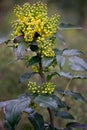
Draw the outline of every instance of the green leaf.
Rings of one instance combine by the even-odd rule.
[[[30,66],[40,63],[40,57],[38,56],[33,56],[29,61],[28,65]]]
[[[63,54],[63,50],[60,50],[56,48],[53,49],[56,55],[62,55]]]
[[[27,72],[25,73],[21,76],[20,75],[19,82],[23,82],[29,79],[30,77],[31,79],[31,75],[32,77],[35,73],[34,72],[30,73]]]
[[[58,73],[56,72],[54,72],[47,75],[47,81],[50,81],[51,80],[53,76],[58,75]]]
[[[65,108],[70,109],[70,107],[57,96],[56,95],[52,95],[52,98],[56,100],[57,102],[58,108]],[[57,110],[58,112],[58,109]]]
[[[73,92],[70,90],[65,91],[61,89],[60,90],[56,90],[56,92],[63,95],[72,96],[76,99],[75,100],[79,101],[83,101],[87,103],[87,102],[83,96],[79,93]]]
[[[54,110],[57,110],[58,109],[58,105],[57,100],[52,97],[53,96],[45,95],[40,95],[36,97],[34,101],[34,102],[38,103],[41,107],[49,107]]]
[[[60,55],[56,55],[57,64],[58,64],[61,70],[64,65],[65,63],[65,57]]]
[[[41,115],[38,113],[31,113],[33,114],[29,114],[28,118],[32,125],[33,125],[34,129],[35,130],[44,130],[44,121],[42,115]]]
[[[87,103],[87,102],[83,96],[79,93],[73,92],[69,90],[67,91],[65,91],[64,94],[67,95],[72,96],[76,99],[75,100],[79,101],[83,101]]]
[[[36,97],[34,101],[35,102],[39,104],[40,106],[45,108],[48,107],[52,109],[54,111],[58,111],[58,108],[63,108],[68,106],[62,101],[61,101],[59,97],[55,95],[40,95]]]
[[[44,68],[49,67],[53,62],[54,58],[50,57],[52,58],[48,57],[43,57],[42,62]]]
[[[6,105],[5,106],[6,112],[5,117],[7,125],[10,124],[8,125],[12,127],[10,128],[15,128],[19,121],[21,117],[22,112],[28,107],[31,101],[31,98],[26,96],[20,96],[22,97],[14,100],[8,101]]]
[[[63,55],[66,56],[74,56],[79,55],[84,53],[76,49],[69,49],[67,48],[63,50]]]
[[[56,34],[56,35],[63,44],[65,45],[65,40],[63,36],[59,33]]]
[[[29,46],[30,46],[31,51],[37,52],[38,50],[38,44],[37,43],[33,41],[34,42],[31,42]]]
[[[38,47],[37,44],[32,45],[34,44],[30,44],[30,47],[31,51],[37,52],[38,51]]]
[[[74,119],[74,117],[69,113],[65,111],[60,111],[56,113],[56,116],[60,118],[69,119]]]
[[[71,57],[69,58],[70,64],[71,69],[75,71],[87,71],[87,61],[86,63],[83,59],[76,56]]]
[[[74,25],[73,25],[69,23],[60,23],[58,27],[59,29],[59,30],[72,29],[82,29],[84,28]]]

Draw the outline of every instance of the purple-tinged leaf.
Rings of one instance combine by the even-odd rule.
[[[20,43],[24,41],[24,36],[23,35],[19,35],[21,36],[16,36],[18,37],[14,38],[13,42],[16,43]]]
[[[87,124],[81,124],[77,122],[71,122],[67,124],[66,127],[75,128],[87,129]]]

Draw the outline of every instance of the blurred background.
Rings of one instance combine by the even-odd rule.
[[[48,8],[49,12],[48,10],[49,15],[56,13],[61,15],[60,23],[62,22],[74,24],[82,27],[86,29],[80,30],[63,30],[59,32],[64,36],[67,44],[63,48],[67,47],[71,48],[78,49],[84,52],[86,54],[82,57],[85,58],[83,59],[87,61],[87,16],[87,0],[40,0],[43,2],[47,3]],[[14,54],[10,48],[4,45],[0,45],[0,101],[2,101],[15,98],[20,94],[27,92],[27,82],[26,82],[22,84],[18,82],[18,80],[19,76],[23,74],[24,72],[29,71],[29,68],[26,68],[24,63],[22,61],[9,64],[11,62],[9,61],[15,60]],[[8,39],[9,38],[12,31],[11,25],[11,21],[14,19],[13,10],[13,9],[17,4],[22,5],[26,2],[30,2],[28,3],[32,4],[38,1],[39,0],[0,0],[0,42],[2,42]],[[72,110],[71,112],[75,114],[75,119],[82,123],[87,123],[87,104],[83,103],[78,103],[70,100],[69,102],[72,106]],[[77,79],[79,80],[74,80],[71,82],[70,89],[81,93],[86,99],[87,100],[87,79],[81,80]],[[56,78],[54,82],[58,82],[58,87],[60,88],[64,88],[68,81],[69,80],[64,79],[60,79]],[[58,43],[58,47],[61,47],[61,44],[59,40]],[[61,126],[61,120],[58,121],[56,121],[58,125],[58,122]],[[34,80],[38,80],[36,76]]]

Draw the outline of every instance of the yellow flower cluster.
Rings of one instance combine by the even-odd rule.
[[[13,23],[13,27],[14,31],[12,35],[14,36],[12,37],[16,37],[20,35],[24,35],[24,39],[26,43],[34,41],[42,45],[38,45],[42,51],[43,50],[42,54],[46,56],[54,56],[54,52],[52,50],[54,46],[52,42],[49,39],[49,37],[52,37],[56,32],[58,28],[58,23],[60,16],[58,15],[53,15],[52,17],[48,17],[47,12],[47,6],[41,2],[37,2],[35,5],[34,3],[31,7],[29,3],[25,3],[22,8],[19,6],[15,7],[14,12],[17,18],[18,19],[14,22]],[[47,52],[48,50],[48,54]],[[39,35],[36,35],[37,34]],[[49,40],[46,40],[47,39]]]
[[[54,48],[54,44],[56,43],[53,43],[51,39],[45,39],[41,41],[39,39],[38,42],[39,44],[38,45],[40,49],[39,48],[39,53],[43,56],[53,57],[55,54],[53,50]]]
[[[35,73],[39,72],[39,67],[36,63],[36,65],[33,65],[32,68],[33,72],[37,72]]]
[[[47,82],[42,85],[43,91],[42,89],[42,94],[53,94],[55,89],[55,84],[51,82]]]
[[[43,86],[39,86],[35,83],[37,82],[33,82],[29,81],[28,85],[28,89],[31,91],[33,92],[31,93],[42,94],[53,94],[55,89],[55,84],[51,82],[47,82],[43,84],[41,85]]]
[[[34,109],[39,106],[37,105],[39,104],[32,102],[31,102],[29,106],[30,107]]]
[[[40,93],[40,86],[37,86],[36,82],[33,82],[29,81],[28,85],[28,89],[33,93]]]

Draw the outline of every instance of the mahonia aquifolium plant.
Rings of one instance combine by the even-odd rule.
[[[55,46],[55,41],[56,37],[53,35],[57,33],[58,28],[58,24],[60,16],[55,14],[51,17],[48,17],[47,10],[47,5],[46,5],[41,2],[37,2],[35,5],[34,3],[31,7],[29,3],[26,3],[22,6],[24,7],[17,6],[14,10],[14,12],[17,18],[17,20],[12,23],[14,25],[12,25],[14,32],[13,30],[12,37],[14,38],[19,36],[22,35],[24,39],[23,38],[25,45],[26,43],[27,48],[31,46],[30,45],[29,43],[34,42],[36,42],[39,49],[38,50],[39,55],[42,57],[44,56],[49,57],[54,57],[55,55],[54,51],[53,50]],[[28,87],[29,85],[29,90],[30,90],[34,93],[38,93],[42,94],[46,93],[51,94],[54,92],[55,85],[52,83],[50,83],[50,82],[43,85],[42,85],[43,87],[38,86],[37,87],[35,82],[29,82]],[[39,67],[38,65],[34,65],[33,67],[32,65],[32,70],[35,72],[39,72]],[[16,46],[19,44],[15,43],[15,47]]]
[[[17,59],[20,60],[24,60],[25,63],[27,67],[31,67],[33,72],[25,73],[21,76],[20,75],[19,81],[22,82],[30,78],[35,74],[39,74],[42,83],[40,85],[35,81],[28,81],[28,83],[27,87],[28,93],[18,97],[17,99],[4,102],[0,102],[0,108],[4,108],[5,118],[5,122],[7,126],[8,130],[16,130],[16,127],[19,122],[20,121],[22,112],[24,112],[28,113],[28,118],[33,127],[34,130],[71,130],[74,128],[80,128],[87,129],[87,125],[81,124],[77,122],[75,120],[73,116],[68,112],[70,108],[70,106],[68,106],[64,100],[66,95],[67,96],[71,96],[78,101],[83,101],[87,103],[87,101],[81,95],[81,94],[69,90],[69,86],[72,79],[79,78],[83,78],[81,79],[87,78],[87,76],[79,75],[72,75],[69,71],[68,73],[62,72],[60,71],[62,70],[66,60],[69,59],[70,66],[72,70],[77,71],[87,71],[87,64],[84,60],[79,57],[78,56],[83,53],[82,52],[78,50],[74,49],[68,49],[64,48],[63,50],[57,49],[55,44],[56,42],[56,38],[58,35],[58,38],[64,42],[65,42],[63,36],[58,33],[59,29],[65,29],[71,26],[71,28],[77,28],[70,24],[65,24],[63,23],[59,24],[60,16],[55,14],[48,18],[48,14],[47,5],[41,2],[38,2],[32,5],[28,4],[30,3],[25,3],[22,7],[18,5],[14,8],[14,12],[16,17],[16,20],[12,22],[13,31],[12,35],[13,47],[11,43],[11,46],[16,53],[17,55]],[[56,83],[51,82],[51,78],[56,75],[58,76],[62,76],[67,78],[70,79],[70,80],[67,86],[66,84],[65,90],[60,89],[56,88],[59,86],[54,84]],[[54,116],[59,117],[57,118],[71,119],[75,121],[67,124],[65,128],[59,128],[55,127],[54,120]],[[51,123],[46,123],[44,120],[43,116],[37,112],[36,108],[39,108],[37,107],[42,107],[47,109],[49,114],[50,122]],[[11,40],[9,40],[5,42],[6,44]]]
[[[14,23],[13,21],[13,27],[14,31],[12,35],[13,37],[14,38],[18,36],[23,35],[24,39],[25,42],[27,47],[29,47],[29,44],[27,43],[36,42],[38,45],[39,50],[38,50],[42,57],[44,56],[53,57],[55,54],[53,50],[55,45],[55,42],[53,34],[55,34],[57,32],[59,19],[61,17],[58,15],[53,15],[52,17],[48,17],[47,10],[47,6],[44,4],[40,2],[36,2],[38,3],[32,5],[31,7],[30,4],[27,3],[22,6],[24,7],[17,6],[14,10],[15,16],[16,14],[17,19]]]

